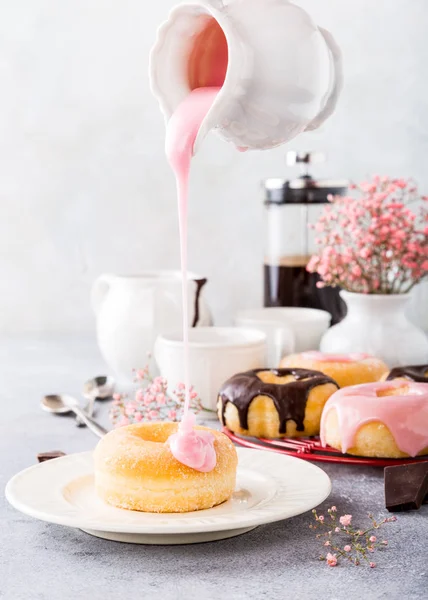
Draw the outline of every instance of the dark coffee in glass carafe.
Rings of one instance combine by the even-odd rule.
[[[306,267],[311,256],[316,250],[313,230],[308,227],[316,222],[330,194],[345,194],[347,187],[347,181],[315,180],[308,174],[308,164],[323,158],[320,154],[290,152],[287,156],[288,164],[303,164],[304,171],[301,177],[290,181],[282,179],[269,179],[265,181],[266,228],[267,232],[264,265],[264,305],[268,307],[295,306],[322,309],[328,311],[332,316],[332,324],[339,322],[345,315],[346,307],[339,295],[339,289],[330,287],[318,288],[319,275],[307,272]]]

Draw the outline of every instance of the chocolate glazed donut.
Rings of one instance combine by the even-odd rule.
[[[304,431],[304,422],[306,405],[310,391],[320,385],[331,383],[338,387],[336,382],[331,378],[318,371],[303,369],[284,368],[280,369],[259,369],[237,374],[225,382],[219,393],[219,399],[222,404],[221,409],[221,421],[225,426],[225,410],[228,403],[232,403],[237,409],[241,428],[248,430],[248,413],[251,402],[258,396],[263,395],[271,398],[278,413],[280,422],[279,433],[285,433],[287,421],[292,420],[296,423],[296,431]],[[258,373],[270,371],[280,378],[289,375],[294,377],[296,381],[290,381],[283,384],[277,384],[265,383],[258,377]]]
[[[428,376],[425,374],[428,373],[428,365],[416,365],[412,366],[408,366],[400,367],[393,368],[387,376],[386,380],[391,380],[403,377],[419,383],[428,383]]]

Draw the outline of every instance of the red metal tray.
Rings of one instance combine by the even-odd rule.
[[[322,446],[319,437],[301,438],[287,438],[275,439],[255,438],[243,436],[235,434],[225,427],[223,427],[223,432],[234,442],[244,447],[260,449],[277,452],[297,457],[305,460],[312,461],[349,464],[381,467],[411,463],[422,461],[427,461],[428,457],[395,459],[360,457],[343,454],[330,447]]]

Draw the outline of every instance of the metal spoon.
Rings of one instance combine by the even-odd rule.
[[[102,401],[110,399],[113,395],[115,388],[115,381],[111,376],[100,375],[86,381],[83,387],[83,395],[87,402],[84,408],[84,412],[91,417],[93,417],[95,405],[95,401]],[[84,426],[85,424],[77,415],[76,422],[78,426]]]
[[[102,375],[93,378],[89,380],[84,384],[83,391],[84,396],[88,398],[93,398],[96,400],[105,400],[111,398],[114,392],[115,386],[115,382],[113,378],[109,376]]]
[[[74,412],[88,427],[95,434],[100,437],[103,437],[108,431],[85,413],[80,406],[78,400],[68,395],[45,395],[40,402],[43,409],[54,414],[65,414],[70,412]]]

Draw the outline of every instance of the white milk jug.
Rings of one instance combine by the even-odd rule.
[[[95,282],[92,289],[91,298],[97,322],[97,337],[100,350],[107,364],[122,381],[131,381],[133,377],[133,369],[143,368],[149,361],[148,354],[152,353],[155,340],[159,334],[180,329],[182,320],[181,274],[177,271],[158,271],[143,273],[136,276],[102,275]],[[203,287],[207,280],[190,273],[188,277],[189,294],[189,303],[188,307],[189,321],[192,326],[208,326],[212,324],[210,311],[203,297]]]
[[[167,21],[159,28],[157,40],[152,50],[150,64],[151,86],[167,122],[177,107],[193,89],[213,86],[221,88],[199,131],[194,144],[194,153],[210,129],[215,128],[221,137],[232,142],[240,149],[268,149],[287,142],[302,132],[317,128],[332,114],[342,87],[342,72],[341,53],[331,34],[317,25],[303,9],[286,0],[202,0],[194,3],[180,5],[173,9]]]

